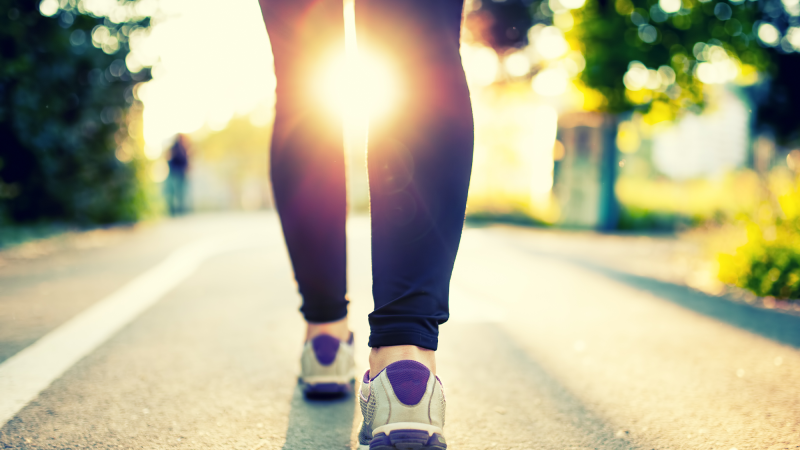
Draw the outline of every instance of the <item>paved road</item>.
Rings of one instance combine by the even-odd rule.
[[[443,327],[438,366],[448,398],[447,437],[452,449],[800,449],[800,318],[754,311],[677,286],[629,275],[603,262],[601,248],[618,259],[640,241],[584,235],[578,247],[569,235],[503,227],[467,228],[453,281],[452,320]],[[39,449],[115,448],[336,449],[353,448],[360,415],[352,397],[337,402],[306,402],[295,387],[303,329],[288,260],[275,216],[266,214],[199,215],[151,226],[101,233],[32,259],[8,259],[0,269],[0,371],[44,336],[54,334],[129,282],[197,240],[235,239],[238,244],[203,254],[201,265],[184,272],[180,283],[139,314],[75,362],[0,429],[0,447]],[[360,352],[358,366],[366,368],[367,313],[371,307],[367,220],[356,218],[349,223],[351,314]],[[63,338],[62,349],[72,348],[71,338]]]

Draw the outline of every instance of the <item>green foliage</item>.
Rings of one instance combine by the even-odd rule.
[[[699,112],[705,105],[704,82],[728,82],[752,87],[747,90],[754,105],[754,121],[757,131],[773,135],[779,144],[790,146],[800,144],[800,126],[795,118],[796,105],[800,102],[800,83],[796,82],[800,68],[800,49],[796,47],[796,37],[800,31],[800,4],[778,0],[664,0],[664,6],[676,12],[666,13],[657,0],[587,0],[583,7],[569,11],[559,5],[559,0],[486,0],[467,15],[465,23],[471,38],[502,53],[511,48],[527,44],[526,31],[535,23],[559,25],[558,16],[569,18],[559,22],[573,28],[566,34],[572,48],[581,50],[587,64],[581,75],[587,109],[616,113],[637,109],[647,113],[646,119],[651,123],[673,119],[684,111]],[[657,87],[626,86],[624,80],[631,67],[639,67],[638,73],[653,78],[657,69],[662,69],[657,76],[671,79]],[[706,76],[697,76],[700,64],[710,62],[732,63],[736,70],[724,69],[731,73],[738,72],[737,76],[714,81],[710,81],[708,64],[701,71]],[[760,42],[757,36],[762,25],[768,25],[777,38],[770,42]]]
[[[646,209],[622,205],[620,209],[620,215],[617,229],[622,230],[647,230],[674,231],[688,228],[699,225],[703,223],[701,219],[680,214],[680,213],[660,211],[653,209]]]
[[[719,254],[719,280],[749,290],[760,296],[772,296],[778,298],[800,299],[800,185],[796,184],[782,194],[778,194],[775,186],[767,188],[776,200],[762,204],[754,216],[747,219],[747,241],[732,254]]]
[[[664,13],[657,0],[615,0],[601,6],[597,1],[589,1],[583,9],[574,12],[577,26],[567,36],[581,46],[586,60],[586,67],[581,76],[585,85],[602,93],[605,99],[600,109],[611,112],[620,112],[639,107],[649,111],[655,110],[659,120],[673,118],[679,110],[697,110],[703,106],[703,85],[695,75],[696,66],[712,57],[709,51],[715,48],[723,49],[727,58],[740,67],[740,81],[751,82],[755,72],[769,70],[771,60],[765,49],[757,43],[752,31],[759,14],[757,2],[749,1],[740,2],[683,0],[679,11],[671,14]],[[674,73],[675,81],[671,85],[655,88],[627,89],[623,80],[635,60],[649,69],[656,70],[665,65],[667,74]]]
[[[681,181],[649,176],[627,176],[623,173],[617,181],[615,189],[621,208],[619,228],[630,230],[640,229],[679,230],[704,225],[728,223],[747,212],[758,209],[760,202],[761,181],[757,173],[747,170],[740,170],[712,179],[698,179]],[[789,176],[777,170],[771,177],[775,184],[784,184]]]
[[[719,256],[720,272],[719,276],[721,281],[749,290],[760,296],[771,296],[783,299],[787,298],[796,299],[800,298],[800,229],[794,226],[784,224],[772,230],[777,234],[775,238],[769,240],[764,238],[764,231],[755,226],[751,225],[755,229],[750,232],[750,238],[746,244],[738,249],[735,255],[724,254]]]
[[[16,246],[28,242],[51,238],[56,236],[60,236],[71,231],[70,227],[64,224],[51,222],[32,225],[28,224],[20,226],[18,225],[5,225],[0,228],[0,249]]]
[[[38,1],[22,0],[0,0],[0,222],[25,223],[54,220],[85,224],[137,220],[146,208],[147,198],[144,192],[143,162],[134,156],[119,158],[114,154],[122,145],[128,145],[135,133],[128,131],[129,108],[135,103],[134,88],[138,82],[149,79],[149,71],[131,74],[126,67],[125,58],[129,51],[127,38],[135,29],[149,27],[149,18],[138,17],[118,23],[86,13],[82,3],[75,0],[61,1],[61,8],[52,18],[40,14]]]

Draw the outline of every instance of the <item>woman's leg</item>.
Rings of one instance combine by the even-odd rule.
[[[400,80],[401,100],[388,115],[370,123],[368,164],[372,221],[373,292],[375,309],[370,316],[371,373],[377,373],[388,364],[401,359],[414,359],[434,370],[433,354],[438,342],[438,327],[448,319],[449,284],[463,224],[472,161],[473,125],[469,93],[459,54],[459,36],[463,0],[356,0],[356,16],[359,47],[392,61]]]
[[[438,327],[448,319],[449,284],[462,229],[472,161],[473,127],[469,95],[459,53],[459,34],[463,0],[356,0],[356,16],[359,46],[393,62],[400,82],[401,101],[389,115],[370,122],[368,163],[372,224],[373,295],[376,309],[370,315],[370,371],[361,384],[359,399],[364,418],[359,434],[360,448],[400,449],[413,447],[428,450],[444,450],[445,399],[441,382],[435,375],[434,353],[438,344]]]
[[[313,87],[320,72],[320,65],[332,56],[345,51],[342,0],[259,0],[273,50],[277,80],[276,114],[271,151],[271,176],[276,204],[303,303],[301,310],[309,326],[307,339],[324,332],[345,341],[349,333],[347,325],[345,230],[346,206],[345,172],[341,119],[325,110]]]

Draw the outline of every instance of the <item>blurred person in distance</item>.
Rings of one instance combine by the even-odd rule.
[[[459,54],[459,38],[463,0],[356,0],[355,9],[359,48],[391,60],[400,85],[398,100],[391,111],[370,121],[368,157],[370,196],[374,312],[369,315],[371,354],[359,395],[364,419],[359,437],[361,448],[382,449],[408,448],[444,449],[444,395],[434,367],[439,325],[448,319],[449,284],[463,224],[472,161],[473,127],[469,94]],[[327,111],[312,86],[321,69],[319,64],[344,51],[343,0],[259,0],[273,52],[277,84],[276,114],[271,152],[271,176],[276,204],[303,304],[301,310],[307,323],[306,342],[301,358],[301,380],[307,396],[347,392],[354,377],[353,340],[347,321],[345,228],[346,208],[345,168],[341,119]]]
[[[165,187],[168,207],[171,216],[175,216],[187,213],[187,199],[186,176],[189,166],[189,142],[187,137],[182,134],[178,134],[169,152],[168,162],[169,172]]]

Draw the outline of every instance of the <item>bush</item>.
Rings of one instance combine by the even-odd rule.
[[[671,232],[696,226],[706,223],[703,219],[690,217],[680,213],[633,207],[621,204],[619,221],[617,227],[618,229],[627,231],[636,230],[661,231]]]
[[[732,254],[720,254],[718,260],[720,269],[719,280],[746,289],[760,296],[770,296],[782,299],[800,299],[800,187],[796,186],[785,194],[777,196],[777,204],[767,203],[761,206],[753,217],[747,219],[747,242],[741,246]]]
[[[619,228],[625,230],[653,230],[674,231],[714,223],[719,224],[728,222],[745,212],[755,210],[760,203],[760,181],[757,174],[747,169],[727,173],[714,179],[698,179],[681,181],[652,177],[632,177],[620,176],[617,182],[616,191],[621,207]],[[771,184],[776,184],[779,179],[788,178],[782,173],[775,172],[769,176],[776,181]]]
[[[137,220],[142,213],[145,205],[141,172],[144,168],[142,162],[133,157],[117,158],[117,149],[129,143],[132,134],[127,129],[130,108],[135,102],[133,92],[135,84],[150,78],[147,70],[134,74],[127,70],[125,59],[129,51],[127,38],[135,29],[149,27],[149,19],[144,17],[115,22],[90,14],[84,7],[85,2],[59,2],[63,7],[50,17],[41,15],[38,1],[22,0],[0,0],[0,153],[0,224],[57,221],[80,224],[97,224]]]
[[[779,236],[773,240],[765,240],[758,229],[759,235],[749,239],[748,243],[738,249],[734,255],[721,254],[719,258],[720,270],[720,280],[748,290],[760,296],[771,296],[784,299],[800,299],[800,237],[797,230],[784,229],[778,232]]]

